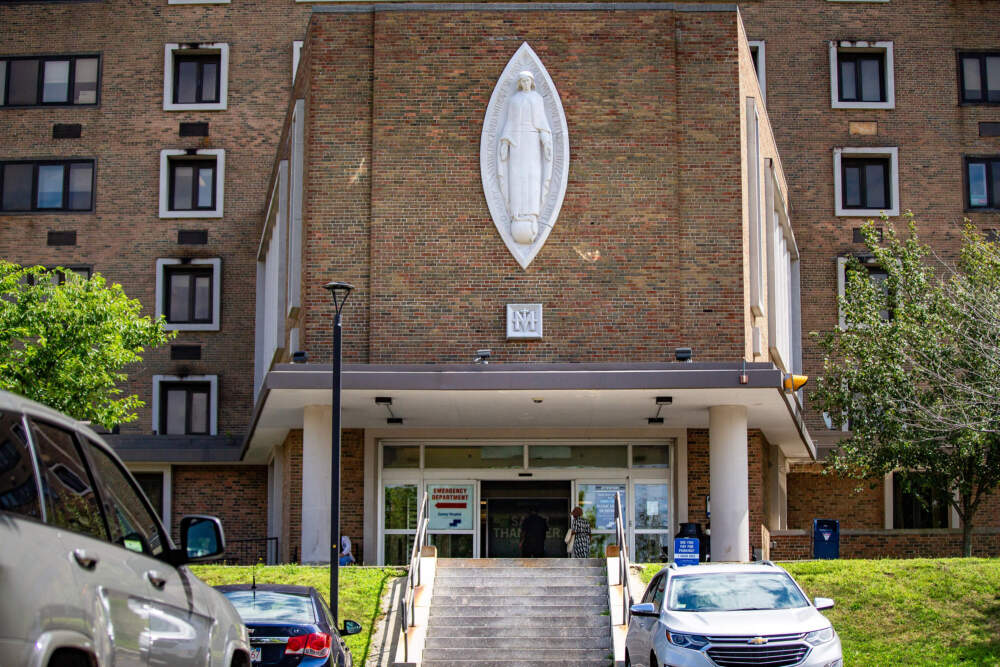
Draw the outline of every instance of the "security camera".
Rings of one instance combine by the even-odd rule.
[[[485,365],[489,363],[488,359],[489,360],[491,356],[491,350],[487,349],[478,349],[475,356],[474,363]]]

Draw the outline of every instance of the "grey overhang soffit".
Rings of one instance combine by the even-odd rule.
[[[391,365],[345,364],[342,373],[343,390],[458,390],[481,391],[510,390],[576,390],[769,388],[781,389],[783,373],[771,363],[707,362],[695,363],[665,362],[661,363],[614,364],[596,363],[509,364],[497,363],[486,365],[464,364]],[[278,364],[267,374],[263,391],[290,389],[331,389],[331,366],[327,364]],[[749,378],[746,384],[740,384],[740,376],[745,373]]]

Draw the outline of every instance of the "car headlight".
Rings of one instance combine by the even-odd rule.
[[[811,632],[804,637],[805,641],[814,646],[818,646],[833,640],[835,636],[834,630],[830,627],[824,629]]]
[[[680,647],[695,650],[699,650],[704,647],[709,643],[707,637],[698,635],[678,633],[667,630],[666,635],[669,642],[674,645]]]

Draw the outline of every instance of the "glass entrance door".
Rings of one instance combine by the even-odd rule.
[[[476,529],[478,521],[478,486],[475,481],[464,480],[455,482],[437,482],[426,484],[425,491],[428,495],[428,529],[429,543],[437,548],[437,556],[443,558],[470,558],[479,556],[476,540]]]
[[[670,560],[672,547],[669,485],[662,481],[636,481],[632,483],[634,543],[629,560],[642,563],[663,562]]]

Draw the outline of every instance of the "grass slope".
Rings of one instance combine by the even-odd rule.
[[[361,633],[346,638],[346,642],[353,656],[355,665],[362,665],[367,658],[373,630],[381,616],[380,597],[391,579],[405,574],[404,570],[391,567],[346,567],[339,570],[339,621],[342,626],[345,619],[355,620],[363,625]],[[289,564],[276,566],[256,566],[256,582],[311,586],[317,589],[324,598],[329,602],[329,568]],[[250,583],[252,567],[246,566],[203,565],[190,568],[195,575],[210,585]]]
[[[1000,666],[1000,559],[969,559],[848,560],[805,561],[780,563],[799,583],[810,597],[832,597],[836,607],[826,613],[842,639],[846,666],[852,667],[911,665],[957,666]],[[662,566],[658,564],[644,565],[643,580],[648,582]]]

